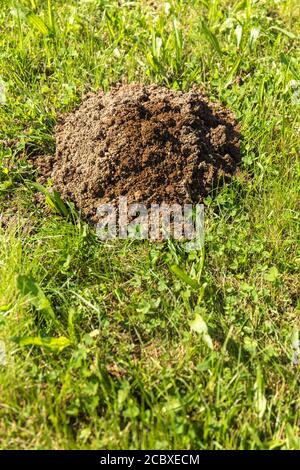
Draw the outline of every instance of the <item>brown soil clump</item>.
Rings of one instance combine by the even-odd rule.
[[[61,192],[62,196],[72,200],[85,216],[94,218],[97,209],[101,204],[109,202],[117,203],[120,195],[127,196],[129,202],[141,202],[148,206],[154,203],[187,203],[201,201],[214,186],[230,177],[235,171],[240,160],[239,141],[239,127],[232,113],[219,104],[211,102],[196,90],[185,93],[154,85],[147,86],[137,85],[122,85],[114,88],[107,94],[102,92],[88,95],[79,108],[65,117],[56,129],[56,154],[54,159],[50,160],[38,158],[38,163],[41,174],[52,179],[56,188]]]

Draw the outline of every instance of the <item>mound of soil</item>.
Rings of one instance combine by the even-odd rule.
[[[235,171],[240,160],[239,141],[239,128],[233,114],[219,104],[211,102],[195,89],[187,93],[171,90],[155,85],[146,86],[138,85],[121,85],[114,88],[108,93],[89,94],[77,109],[65,117],[56,129],[56,153],[54,161],[39,159],[40,172],[51,179],[64,197],[72,200],[85,216],[94,218],[97,208],[101,204],[108,202],[117,203],[120,195],[126,195],[129,202],[141,202],[148,206],[154,203],[187,203],[201,201],[213,187],[230,177]]]

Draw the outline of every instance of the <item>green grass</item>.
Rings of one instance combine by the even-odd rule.
[[[0,0],[0,81],[5,84],[6,103],[0,104],[0,211],[4,225],[0,232],[0,443],[2,449],[116,449],[176,448],[195,449],[300,449],[299,365],[292,362],[300,328],[299,311],[299,142],[300,81],[299,55],[300,13],[297,0],[270,1],[175,0],[167,2],[88,0],[74,1],[52,0]],[[100,242],[92,229],[73,215],[72,220],[50,210],[46,204],[38,202],[39,195],[32,185],[36,175],[28,160],[32,154],[50,154],[54,152],[53,128],[60,113],[72,109],[88,91],[109,87],[119,81],[155,83],[186,90],[198,84],[206,93],[234,110],[241,124],[243,160],[242,168],[233,181],[206,200],[206,238],[204,252],[185,253],[179,243],[152,244],[147,242]],[[203,299],[199,302],[197,289],[184,282],[169,267],[175,264],[206,288]],[[194,332],[190,324],[199,314],[207,325],[213,348],[201,333]]]

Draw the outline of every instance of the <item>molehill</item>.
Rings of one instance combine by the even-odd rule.
[[[83,215],[94,220],[97,208],[104,203],[111,202],[117,205],[119,196],[127,196],[129,202],[140,202],[149,207],[153,203],[182,203],[200,202],[211,190],[230,178],[235,172],[240,159],[239,142],[240,138],[239,127],[232,112],[225,108],[220,103],[211,102],[201,93],[194,89],[186,93],[169,89],[155,85],[145,86],[144,85],[118,85],[107,93],[101,92],[87,95],[80,106],[62,119],[56,128],[56,154],[52,159],[38,158],[36,162],[42,178],[50,178],[65,199],[72,200]]]

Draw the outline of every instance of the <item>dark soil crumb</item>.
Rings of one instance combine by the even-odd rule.
[[[154,85],[147,86],[137,85],[119,85],[106,94],[102,92],[88,95],[79,108],[66,116],[56,129],[56,154],[54,159],[39,157],[36,162],[43,177],[51,179],[64,198],[71,199],[85,216],[93,218],[100,204],[111,202],[117,204],[119,195],[127,196],[129,202],[141,202],[148,206],[154,203],[181,204],[201,201],[213,187],[230,177],[235,171],[240,160],[239,141],[239,127],[232,113],[219,104],[211,102],[196,90],[185,93]]]

